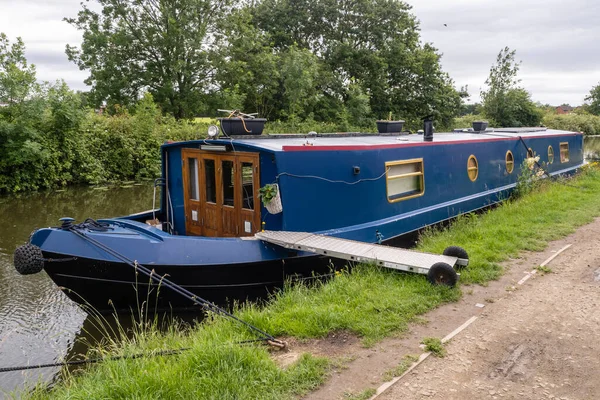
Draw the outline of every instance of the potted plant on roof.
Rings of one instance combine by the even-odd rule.
[[[402,132],[403,125],[405,121],[401,120],[392,120],[392,112],[390,111],[388,115],[388,120],[380,120],[376,121],[377,127],[379,133],[398,133]]]
[[[226,136],[239,135],[261,135],[264,129],[266,119],[262,118],[258,118],[256,113],[249,114],[243,113],[238,110],[217,110],[221,112],[225,112],[229,115],[224,118],[216,118],[220,122],[221,130]]]
[[[261,199],[263,204],[269,213],[276,214],[281,213],[283,209],[279,189],[278,184],[274,183],[275,184],[267,184],[259,189],[259,196]]]

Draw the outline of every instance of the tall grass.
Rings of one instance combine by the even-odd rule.
[[[128,354],[186,347],[190,350],[175,356],[113,361],[90,367],[85,374],[67,374],[62,382],[49,391],[39,387],[28,396],[35,399],[53,398],[76,399],[100,398],[271,399],[292,398],[315,388],[327,377],[328,360],[306,354],[290,367],[281,368],[272,359],[264,346],[235,344],[240,341],[252,338],[249,332],[238,324],[214,317],[185,332],[173,328],[162,335],[151,329],[138,331],[134,338],[110,347],[110,354]],[[294,286],[275,296],[267,306],[245,305],[235,312],[238,316],[273,334],[303,338],[320,337],[337,330],[351,331],[362,337],[365,344],[369,345],[384,337],[401,333],[413,318],[445,302],[460,298],[460,288],[432,287],[423,276],[391,272],[367,265],[358,265],[351,273],[342,272],[330,281],[310,287]],[[546,182],[535,192],[480,214],[472,214],[456,219],[449,227],[428,229],[421,237],[418,249],[439,254],[447,245],[463,246],[470,253],[470,266],[461,273],[462,284],[485,283],[502,275],[501,261],[515,256],[522,250],[541,250],[552,240],[565,236],[600,214],[600,172],[590,168],[578,177],[562,182]]]

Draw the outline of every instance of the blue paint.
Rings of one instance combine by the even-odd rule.
[[[245,264],[296,257],[285,250],[256,240],[185,236],[185,216],[181,152],[183,148],[197,148],[206,143],[231,146],[231,151],[258,152],[260,161],[260,185],[277,182],[280,188],[284,212],[273,216],[262,207],[261,218],[267,230],[309,231],[372,243],[380,242],[494,203],[508,196],[516,184],[527,150],[517,136],[506,140],[458,143],[429,144],[383,148],[360,148],[352,151],[339,148],[295,151],[269,146],[270,139],[250,141],[213,140],[172,143],[163,146],[163,175],[168,185],[168,192],[163,188],[161,195],[161,215],[172,207],[174,215],[172,222],[176,235],[172,235],[131,219],[104,220],[115,228],[109,232],[92,232],[88,234],[108,246],[143,264],[186,266]],[[554,148],[554,162],[546,167],[552,175],[573,173],[583,162],[582,136],[566,132],[545,137],[523,137],[526,145],[540,155],[540,162],[548,162],[548,145]],[[386,189],[385,162],[423,158],[425,190],[423,196],[392,203],[388,201]],[[106,259],[116,261],[69,232],[51,228],[37,231],[30,241],[41,247],[43,251],[98,260]],[[470,154],[477,157],[479,169],[475,183],[468,178],[467,164]],[[569,143],[570,160],[560,163],[560,142]],[[514,172],[506,172],[505,155],[509,149],[514,155]],[[360,168],[358,175],[355,166]]]

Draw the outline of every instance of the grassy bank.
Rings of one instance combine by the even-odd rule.
[[[174,329],[164,335],[152,330],[103,350],[115,354],[130,354],[139,352],[188,347],[192,349],[174,356],[114,361],[91,367],[83,375],[69,376],[49,392],[41,388],[31,394],[31,398],[67,398],[71,399],[106,398],[272,399],[291,398],[317,387],[326,377],[330,360],[305,355],[288,368],[280,368],[272,361],[266,347],[232,344],[237,341],[253,338],[244,328],[216,317],[184,334]],[[306,338],[323,336],[330,332],[343,329],[359,334],[367,345],[387,336],[400,334],[415,317],[445,302],[454,301],[461,296],[460,288],[454,289],[430,286],[423,276],[394,273],[363,264],[350,274],[342,272],[329,282],[310,288],[296,286],[275,297],[269,305],[263,308],[248,305],[237,312],[239,316],[273,334]],[[600,173],[594,168],[571,180],[545,183],[534,193],[481,214],[459,218],[449,228],[428,230],[421,236],[419,250],[440,253],[447,245],[461,245],[469,251],[471,264],[461,275],[462,284],[485,283],[500,276],[503,272],[499,262],[524,250],[541,250],[549,241],[566,235],[600,214]]]

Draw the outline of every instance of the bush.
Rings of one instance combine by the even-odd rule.
[[[589,114],[562,114],[546,113],[541,122],[547,127],[553,129],[557,129],[571,131],[582,132],[586,135],[595,135],[600,134],[600,117]]]
[[[4,155],[0,160],[0,193],[33,190],[76,184],[96,184],[112,181],[151,179],[160,176],[160,145],[168,140],[187,140],[203,137],[208,128],[209,122],[194,123],[163,116],[150,95],[146,95],[132,111],[121,109],[114,115],[103,115],[83,106],[82,97],[68,89],[64,83],[59,82],[34,97],[15,106],[5,107],[0,115],[0,152]]]

